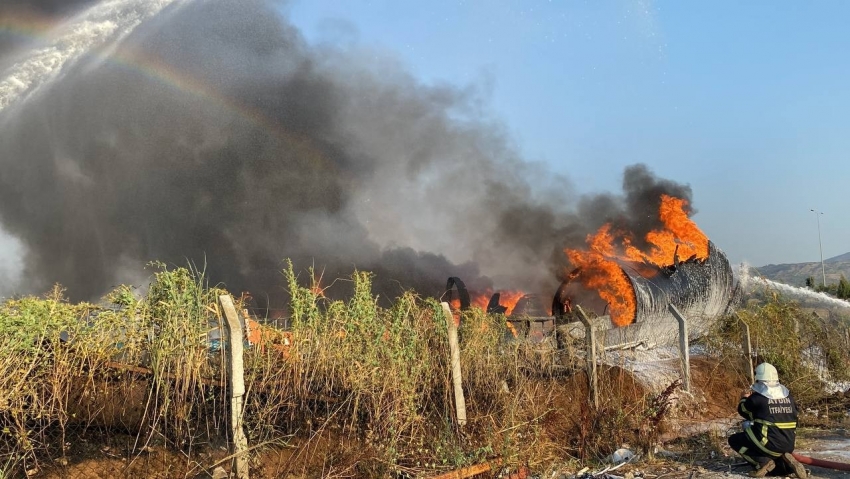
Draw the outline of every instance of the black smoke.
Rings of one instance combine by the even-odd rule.
[[[205,264],[209,277],[234,291],[249,290],[257,297],[279,298],[282,293],[281,261],[291,257],[299,270],[312,266],[327,279],[346,277],[354,268],[375,272],[377,293],[390,297],[409,287],[427,295],[440,294],[448,276],[460,276],[471,289],[495,286],[552,293],[567,266],[563,248],[583,246],[586,235],[610,220],[649,230],[661,191],[689,198],[690,188],[654,176],[644,165],[626,169],[623,195],[576,196],[568,179],[522,160],[499,124],[481,112],[484,100],[474,88],[422,84],[391,60],[351,45],[309,45],[272,4],[258,0],[220,0],[191,3],[162,11],[115,44],[65,67],[60,78],[0,115],[0,223],[27,247],[21,292],[40,292],[58,281],[74,298],[94,299],[119,283],[144,281],[143,264],[153,259],[176,265]]]

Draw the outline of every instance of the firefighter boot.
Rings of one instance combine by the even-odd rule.
[[[789,468],[793,470],[796,476],[800,479],[806,479],[808,475],[807,472],[801,463],[795,459],[791,453],[783,453],[782,458],[785,463]]]
[[[759,468],[749,473],[749,477],[763,478],[777,466],[774,461],[769,459],[766,463],[761,464]]]

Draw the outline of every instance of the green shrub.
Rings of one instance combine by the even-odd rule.
[[[782,383],[789,387],[799,402],[804,405],[820,398],[824,395],[826,385],[825,380],[844,381],[850,379],[850,354],[845,346],[841,325],[806,312],[795,302],[776,294],[771,294],[766,301],[753,303],[735,314],[722,319],[705,339],[710,354],[735,362],[733,358],[741,358],[741,344],[743,332],[739,319],[749,326],[754,357],[753,366],[760,362],[769,362],[777,367]]]

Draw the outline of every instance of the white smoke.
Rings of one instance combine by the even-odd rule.
[[[19,281],[23,265],[22,259],[24,250],[23,246],[20,242],[3,230],[2,225],[0,225],[0,298],[13,294]]]

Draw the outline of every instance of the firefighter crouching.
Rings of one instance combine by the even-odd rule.
[[[743,432],[733,434],[728,440],[730,447],[756,468],[748,474],[753,477],[784,476],[793,473],[800,479],[806,479],[807,473],[803,466],[791,454],[795,446],[795,432],[797,424],[797,407],[789,390],[779,382],[777,369],[769,363],[761,363],[755,370],[755,383],[742,396],[737,409],[739,413],[745,420],[743,424]]]

